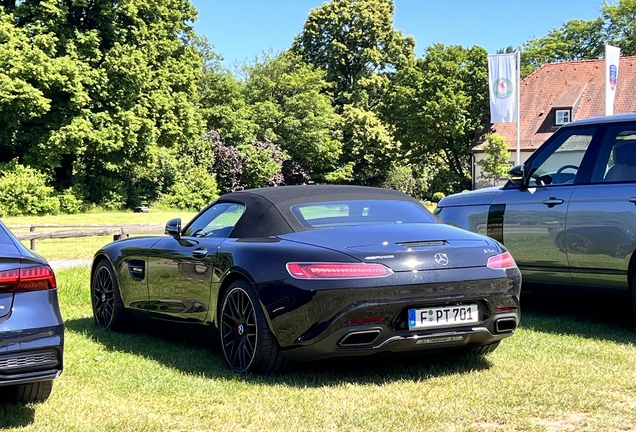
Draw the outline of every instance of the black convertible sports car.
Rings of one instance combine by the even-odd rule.
[[[182,229],[180,219],[173,219],[166,224],[166,237],[133,238],[110,243],[96,253],[92,267],[91,292],[95,324],[106,329],[124,329],[130,317],[180,330],[192,335],[192,325],[219,339],[226,364],[235,372],[280,373],[294,362],[342,356],[361,356],[379,353],[420,353],[459,349],[482,355],[495,349],[501,340],[513,334],[519,322],[520,273],[511,255],[493,239],[442,224],[416,200],[395,190],[353,186],[311,186],[254,189],[227,194],[210,204]]]

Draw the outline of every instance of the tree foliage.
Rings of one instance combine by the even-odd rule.
[[[300,54],[304,60],[326,72],[326,80],[335,84],[333,91],[336,105],[342,107],[348,103],[367,108],[374,107],[379,101],[388,82],[389,76],[406,62],[413,59],[415,42],[411,36],[405,37],[393,25],[393,18],[395,7],[392,0],[333,0],[311,11],[304,25],[301,34],[296,38],[292,49]]]
[[[605,43],[620,47],[622,55],[627,56],[636,55],[636,0],[619,0],[614,3],[603,3],[600,16],[596,19],[588,20],[573,19],[566,22],[560,27],[552,30],[545,36],[533,38],[522,45],[522,76],[526,76],[545,63],[603,58]]]
[[[294,176],[292,171],[305,173],[293,181],[299,181],[306,175],[308,181],[325,181],[333,172],[338,170],[342,151],[341,118],[335,111],[330,96],[324,92],[330,86],[324,79],[324,73],[301,60],[298,56],[291,52],[284,52],[274,56],[267,55],[242,69],[245,80],[241,81],[227,70],[207,70],[201,85],[202,101],[206,107],[204,111],[208,127],[218,132],[226,145],[238,147],[244,157],[255,159],[246,153],[254,151],[255,142],[265,143],[270,142],[281,148],[283,162],[288,160],[289,175]],[[254,187],[263,182],[259,181],[253,184],[249,182],[245,186]]]
[[[433,44],[417,59],[414,53],[415,40],[393,28],[394,0],[332,0],[311,11],[301,31],[288,51],[262,56],[232,72],[224,68],[211,42],[195,34],[191,26],[197,12],[188,0],[0,0],[0,189],[5,190],[0,200],[0,212],[18,214],[80,210],[85,201],[113,209],[157,201],[180,208],[198,208],[220,193],[268,185],[318,183],[350,183],[394,187],[424,199],[470,188],[470,152],[490,130],[488,102],[487,57],[484,48]],[[521,47],[524,76],[544,63],[602,57],[606,42],[619,46],[623,55],[636,55],[636,0],[620,0],[602,5],[599,18],[591,20],[572,19],[541,37],[532,38]],[[499,177],[504,162],[500,139],[488,134],[487,155],[482,164],[486,176]],[[32,190],[38,205],[22,192]]]
[[[377,186],[383,183],[391,167],[399,155],[399,148],[387,127],[374,112],[352,106],[346,105],[343,114],[343,133],[345,140],[343,165],[352,167],[351,177],[342,179],[343,181],[350,180],[357,184],[361,184]]]
[[[602,7],[602,16],[605,22],[607,37],[612,44],[620,47],[622,55],[629,56],[636,55],[636,0],[620,0],[615,3],[604,3]]]
[[[118,200],[123,204],[137,200],[129,189],[131,173],[151,159],[152,147],[172,147],[191,141],[199,135],[203,127],[197,107],[196,88],[202,61],[199,51],[192,43],[193,31],[189,24],[197,14],[188,0],[124,0],[116,2],[101,0],[62,2],[55,0],[3,0],[0,10],[0,39],[0,82],[13,84],[0,94],[0,111],[16,113],[0,119],[2,160],[6,161],[14,158],[51,174],[57,187],[79,186],[89,200],[96,202]]]
[[[539,38],[533,38],[524,44],[522,48],[522,76],[526,76],[545,63],[600,58],[604,55],[604,47],[608,40],[605,30],[605,23],[600,17],[592,20],[586,20],[574,19],[566,22],[559,28],[551,30],[547,35]]]
[[[432,160],[441,159],[453,179],[442,192],[460,191],[470,186],[470,151],[490,128],[489,115],[487,69],[487,52],[481,47],[464,48],[460,46],[445,46],[441,44],[434,44],[426,49],[424,57],[399,70],[385,98],[383,106],[383,118],[395,128],[395,134],[410,162],[416,165],[425,165]]]
[[[476,163],[482,168],[482,177],[489,182],[492,181],[495,186],[500,178],[506,175],[508,168],[508,163],[510,155],[509,149],[503,137],[494,133],[490,133],[485,135],[485,142],[482,146],[484,153],[484,157]]]
[[[284,178],[282,170],[285,157],[279,146],[267,139],[261,141],[257,140],[252,143],[235,146],[227,143],[217,131],[212,130],[206,134],[206,138],[209,142],[214,153],[214,162],[209,171],[216,176],[221,194],[251,188],[280,185],[284,183]]]
[[[306,169],[314,180],[323,180],[326,175],[338,168],[339,158],[342,152],[341,117],[335,113],[330,97],[323,92],[329,86],[324,78],[325,73],[304,62],[292,52],[286,52],[274,57],[266,56],[262,61],[246,67],[245,99],[253,108],[253,121],[258,125],[256,130],[258,138],[266,138],[278,144],[285,153],[287,157]]]
[[[53,188],[47,185],[47,179],[45,175],[31,167],[21,165],[14,160],[6,164],[2,164],[0,168],[2,172],[0,176],[0,217],[9,216],[36,215],[56,213],[60,212],[60,201]]]

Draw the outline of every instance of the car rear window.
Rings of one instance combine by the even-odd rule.
[[[311,228],[381,224],[420,223],[436,223],[435,218],[427,211],[413,202],[393,200],[357,200],[355,201],[340,201],[313,203],[298,205],[291,207],[292,212],[302,225]]]

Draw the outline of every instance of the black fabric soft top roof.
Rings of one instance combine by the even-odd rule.
[[[223,195],[215,202],[234,202],[243,204],[246,208],[245,212],[235,226],[231,234],[232,238],[257,237],[265,237],[310,229],[300,223],[291,211],[291,206],[310,203],[355,200],[390,200],[409,201],[423,207],[419,201],[402,192],[389,189],[359,186],[339,185],[305,185],[301,186],[284,186],[244,190]]]

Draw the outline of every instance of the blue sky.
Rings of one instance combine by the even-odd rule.
[[[509,46],[517,47],[534,36],[542,36],[552,29],[571,19],[592,19],[599,16],[602,0],[511,0],[507,1],[479,0],[394,0],[395,5],[394,26],[404,34],[414,36],[416,43],[416,55],[422,56],[424,49],[431,44],[438,42],[448,45],[457,44],[467,47],[479,44],[490,53],[495,53],[497,49]],[[196,32],[205,35],[225,59],[223,65],[230,67],[236,62],[248,62],[264,52],[277,52],[290,47],[295,35],[301,32],[303,24],[311,10],[322,5],[325,0],[191,0],[199,12],[199,19],[194,25]]]

